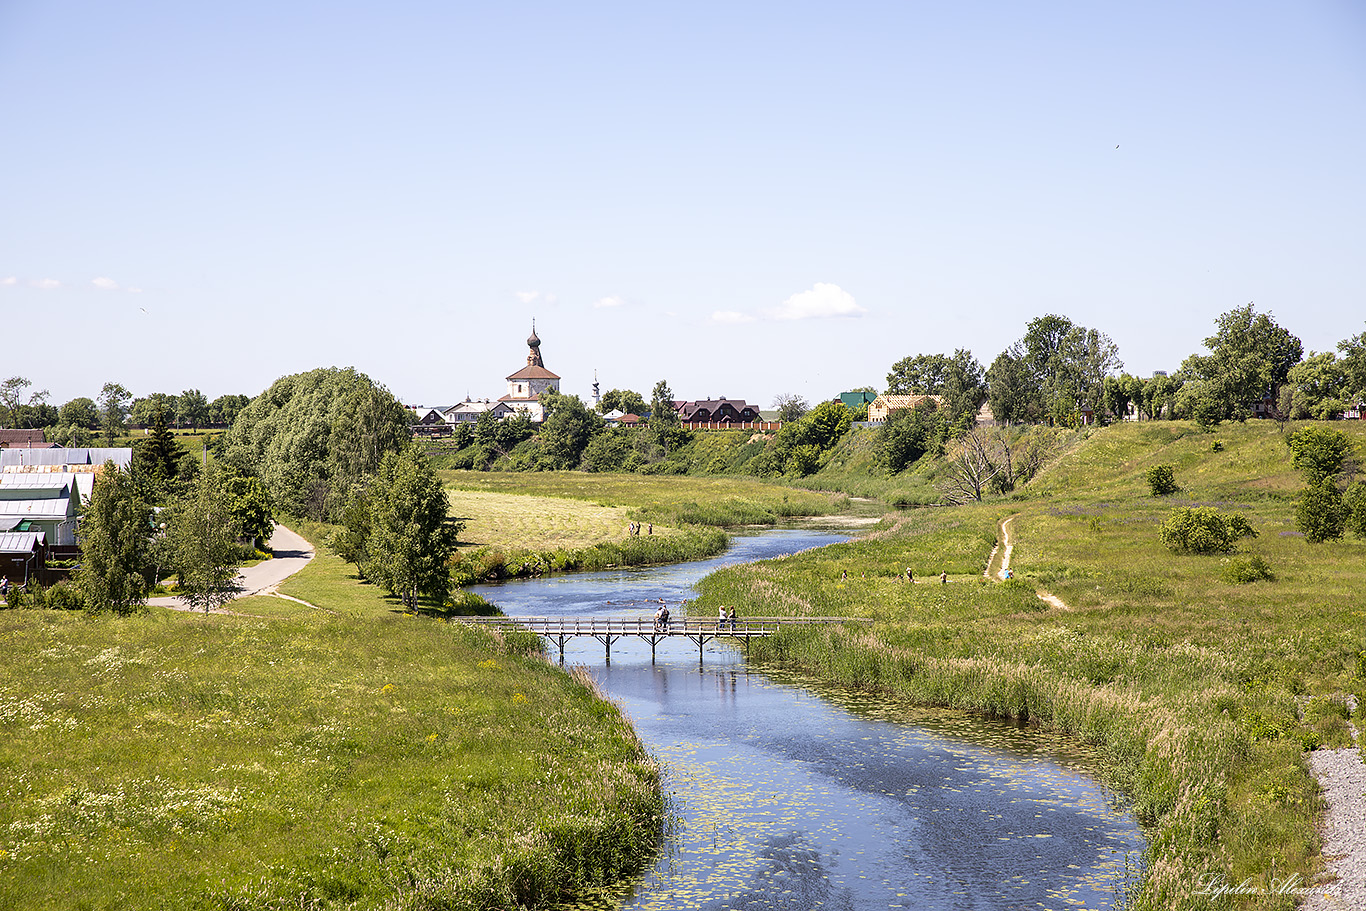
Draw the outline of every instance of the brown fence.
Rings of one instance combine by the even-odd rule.
[[[718,422],[683,422],[681,426],[690,430],[739,430],[776,431],[781,428],[782,423],[777,421],[758,421],[754,422],[738,422],[734,423]]]

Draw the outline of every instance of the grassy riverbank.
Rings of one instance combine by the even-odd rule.
[[[452,515],[468,523],[453,571],[458,584],[540,575],[549,572],[600,570],[611,567],[683,562],[711,557],[725,549],[728,538],[721,526],[768,525],[799,516],[828,515],[849,508],[847,496],[790,489],[747,479],[587,474],[576,472],[495,473],[446,470],[438,473],[449,489]],[[643,526],[639,534],[629,534],[626,527],[633,521]]]
[[[860,615],[875,619],[870,628],[797,630],[752,646],[754,659],[797,667],[847,686],[891,692],[923,702],[1036,721],[1104,746],[1108,777],[1130,796],[1151,840],[1149,864],[1139,908],[1292,908],[1292,895],[1259,894],[1221,898],[1200,893],[1210,882],[1240,883],[1250,876],[1256,889],[1299,875],[1305,885],[1317,873],[1319,799],[1303,755],[1306,747],[1346,743],[1345,711],[1335,697],[1362,689],[1363,628],[1360,601],[1366,541],[1310,545],[1294,530],[1293,499],[1300,483],[1278,429],[1267,422],[1223,428],[1213,436],[1181,423],[1114,427],[1088,435],[1019,497],[964,509],[914,511],[881,535],[753,566],[730,568],[705,579],[696,610],[710,615],[719,602],[741,605],[743,613]],[[1236,557],[1174,557],[1158,543],[1157,527],[1172,507],[1196,503],[1243,511],[1259,534],[1242,549],[1267,561],[1276,578],[1239,585],[1225,571]],[[989,585],[981,579],[1002,519],[1013,516],[1015,582]],[[1182,489],[1174,498],[1151,498],[1143,474],[1155,464],[1174,464]],[[1037,592],[1053,592],[1065,606],[1049,606]],[[1359,443],[1366,443],[1366,428],[1349,427]],[[897,578],[910,565],[919,584]]]
[[[122,620],[44,611],[0,611],[0,732],[0,909],[165,907],[218,909],[505,908],[582,900],[636,870],[652,852],[663,814],[656,769],[615,707],[598,698],[588,680],[564,674],[542,660],[536,637],[500,637],[401,613],[333,556],[322,553],[282,590],[314,605],[262,597],[233,602],[233,616],[154,611]]]

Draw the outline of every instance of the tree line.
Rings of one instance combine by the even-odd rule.
[[[98,474],[78,530],[82,558],[71,585],[60,584],[60,591],[30,595],[53,605],[124,614],[140,609],[161,579],[176,578],[175,594],[206,611],[235,597],[237,568],[269,539],[277,515],[332,524],[330,542],[368,581],[381,585],[411,610],[423,605],[442,609],[450,590],[450,561],[460,524],[449,520],[447,496],[421,450],[410,440],[407,411],[388,390],[352,369],[322,368],[282,378],[239,410],[214,455],[189,453],[169,431],[167,402],[153,401],[147,436],[134,442],[131,464],[125,469],[109,461]]]
[[[197,389],[186,390],[179,394],[154,393],[136,399],[121,383],[105,383],[96,398],[78,397],[58,406],[49,403],[50,395],[46,389],[33,389],[33,383],[27,377],[13,376],[0,382],[0,428],[43,429],[47,440],[64,446],[87,447],[102,443],[109,447],[132,426],[149,428],[156,412],[172,427],[196,429],[207,426],[228,426],[251,399],[246,395],[225,394],[211,401]]]

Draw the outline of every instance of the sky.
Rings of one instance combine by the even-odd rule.
[[[662,378],[680,399],[740,397],[764,407],[785,393],[820,401],[857,386],[884,387],[891,365],[908,355],[970,349],[985,368],[1038,317],[1053,312],[1109,334],[1131,374],[1175,369],[1212,334],[1218,314],[1251,302],[1318,352],[1366,329],[1366,6],[1359,0],[1076,2],[592,2],[121,2],[0,0],[0,377],[25,376],[56,405],[118,381],[139,397],[154,392],[259,393],[278,377],[322,366],[355,366],[411,405],[503,395],[506,376],[524,365],[532,319],[564,391],[589,399],[592,383],[649,393]]]

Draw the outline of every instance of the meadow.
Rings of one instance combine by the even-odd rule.
[[[1366,690],[1366,639],[1361,600],[1366,543],[1355,538],[1310,545],[1294,527],[1294,498],[1300,485],[1279,427],[1269,423],[1225,426],[1210,434],[1180,422],[1120,426],[1078,434],[1059,460],[1015,496],[965,508],[916,510],[899,515],[896,526],[866,538],[761,564],[724,570],[704,580],[694,610],[707,616],[722,602],[763,614],[842,614],[872,617],[872,628],[793,630],[753,646],[753,661],[802,670],[844,686],[1035,723],[1077,736],[1103,749],[1106,778],[1130,798],[1151,844],[1142,888],[1128,898],[1135,908],[1291,908],[1294,896],[1270,892],[1272,884],[1298,875],[1306,885],[1318,874],[1318,788],[1306,769],[1305,749],[1349,743],[1344,695]],[[1173,506],[1208,505],[1245,514],[1258,534],[1230,556],[1175,556],[1158,543],[1158,527]],[[1014,544],[1010,582],[988,582],[983,575],[1007,517]],[[1174,464],[1180,490],[1171,497],[1151,497],[1144,473],[1156,464]],[[1248,878],[1266,894],[1213,897],[1200,892],[1211,875],[1235,884]],[[1229,566],[1256,555],[1267,561],[1275,578],[1243,584]],[[1366,453],[1366,428],[1347,426],[1362,453]],[[1050,606],[1039,593],[1053,593],[1063,607]],[[904,582],[910,566],[918,583]]]
[[[600,570],[611,567],[674,563],[705,558],[724,551],[728,538],[723,526],[770,525],[797,517],[830,515],[850,508],[846,495],[788,489],[751,479],[558,472],[509,473],[444,470],[437,472],[448,489],[452,516],[468,522],[453,569],[458,584],[540,575],[552,572]],[[632,521],[643,526],[637,534],[628,534],[627,527]]]
[[[124,619],[24,610],[0,612],[0,731],[0,909],[163,907],[216,909],[511,908],[598,900],[651,856],[664,818],[657,770],[614,705],[602,701],[586,675],[564,673],[545,662],[535,636],[500,636],[405,613],[323,550],[283,591],[309,604],[262,596],[233,602],[231,614],[207,615],[156,610]]]

